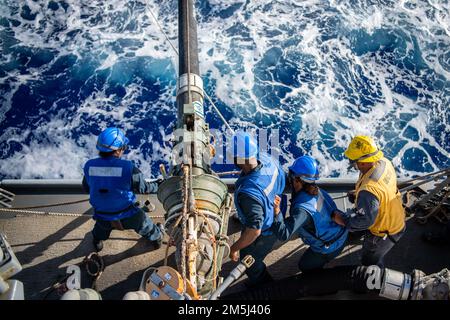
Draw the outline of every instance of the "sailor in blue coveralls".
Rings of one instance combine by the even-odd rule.
[[[103,240],[108,239],[113,229],[133,229],[143,237],[149,240],[154,249],[160,248],[162,241],[161,225],[154,223],[136,203],[136,193],[142,194],[157,193],[158,183],[152,183],[146,182],[141,172],[132,161],[120,159],[127,147],[129,141],[121,130],[117,128],[107,128],[99,135],[96,146],[99,151],[99,157],[87,161],[84,167],[83,187],[90,195],[90,203],[94,210],[94,218],[96,222],[92,232],[94,245],[97,251],[101,251],[103,247]]]
[[[255,140],[247,133],[238,132],[234,137],[233,154],[235,163],[242,171],[236,183],[234,197],[235,205],[239,219],[243,226],[240,238],[231,246],[230,257],[233,261],[238,261],[240,255],[241,260],[248,254],[252,255],[255,260],[254,264],[246,271],[249,280],[245,285],[252,287],[272,280],[263,261],[277,240],[275,235],[270,230],[274,216],[274,200],[276,195],[282,194],[285,186],[285,174],[279,166],[277,161],[265,153],[259,153]]]
[[[318,188],[315,183],[319,178],[318,164],[311,156],[302,156],[296,160],[289,168],[288,180],[292,188],[292,196],[289,217],[282,219],[278,219],[280,211],[278,207],[281,199],[276,198],[275,209],[276,217],[271,229],[280,241],[287,241],[292,235],[297,234],[309,247],[299,260],[298,266],[301,271],[307,271],[320,268],[340,254],[345,245],[348,233],[346,228],[334,222],[332,218],[333,213],[338,210],[336,205],[333,200],[326,191]]]

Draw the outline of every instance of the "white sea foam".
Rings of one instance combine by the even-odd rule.
[[[384,61],[379,52],[359,55],[354,52],[349,34],[356,30],[363,30],[370,36],[382,29],[400,30],[407,34],[405,56],[415,51],[416,40],[426,66],[437,77],[450,81],[450,69],[439,61],[449,51],[450,35],[450,11],[447,1],[400,1],[391,5],[369,5],[367,1],[286,1],[264,0],[246,2],[209,0],[212,11],[207,17],[198,17],[199,53],[201,75],[216,80],[212,94],[235,113],[229,121],[235,127],[284,127],[291,135],[281,142],[285,161],[292,162],[295,156],[288,152],[295,143],[304,154],[311,154],[319,160],[324,175],[354,176],[341,156],[331,149],[343,150],[355,134],[375,135],[382,148],[400,138],[406,142],[392,158],[403,176],[417,174],[403,166],[402,159],[408,150],[416,148],[424,152],[428,163],[434,169],[439,168],[422,144],[426,142],[437,150],[444,157],[450,157],[448,139],[450,135],[448,85],[441,92],[417,87],[418,98],[414,100],[395,92],[394,87],[400,82],[415,88],[417,79],[427,78],[423,70],[415,74]],[[107,72],[109,80],[117,65],[137,57],[170,61],[172,69],[177,71],[177,58],[147,10],[155,14],[172,42],[177,46],[177,18],[175,1],[134,1],[116,0],[108,1],[66,0],[67,10],[60,7],[55,11],[49,9],[47,0],[17,2],[9,1],[0,16],[20,20],[20,26],[11,28],[16,39],[25,47],[51,50],[58,53],[53,61],[24,75],[13,69],[1,81],[10,83],[12,87],[0,109],[0,124],[11,107],[10,101],[21,84],[31,84],[59,58],[72,53],[80,64],[88,53],[97,63],[96,72]],[[132,107],[145,90],[137,81],[125,86],[125,96],[118,101],[103,88],[99,88],[70,110],[56,112],[56,102],[52,111],[53,117],[36,132],[25,131],[19,135],[13,127],[0,134],[0,141],[21,143],[23,148],[0,163],[0,173],[22,178],[41,177],[80,177],[83,161],[96,154],[94,134],[76,132],[88,126],[106,127],[107,119],[112,119],[126,130],[138,130],[136,123],[143,119],[176,113],[173,107],[173,86],[161,87],[161,97],[154,103],[142,103],[137,110]],[[127,156],[137,160],[145,174],[153,175],[151,163],[155,161],[168,161],[171,153],[169,141],[171,129],[161,125],[150,129]],[[262,60],[271,48],[281,48],[280,58],[296,66],[298,73],[293,85],[274,78],[273,71],[270,79],[262,79],[256,73]],[[254,88],[264,85],[266,89],[279,87],[289,90],[277,106],[266,106]],[[26,3],[36,18],[31,22],[12,12]],[[362,89],[380,93],[370,104],[364,104]],[[405,137],[404,132],[409,125],[418,131],[418,141]],[[401,113],[411,115],[401,129],[397,127]],[[431,133],[435,123],[441,124],[444,129],[439,136]],[[225,19],[218,16],[218,12],[234,9],[233,14]],[[0,62],[14,61],[14,56],[2,55]],[[300,59],[300,55],[315,61],[313,66]],[[273,120],[262,123],[255,120],[264,116]],[[325,21],[336,17],[336,21],[327,26]],[[130,42],[117,49],[118,41]],[[151,155],[140,149],[149,146]],[[344,64],[348,73],[338,67]],[[338,36],[328,36],[335,31]],[[234,26],[237,31],[229,31]]]
[[[392,91],[392,80],[396,81],[400,80],[401,75],[396,79],[395,70],[386,66],[378,65],[369,57],[360,57],[351,52],[345,39],[333,39],[323,43],[314,41],[321,34],[316,25],[317,20],[312,20],[298,33],[302,35],[300,50],[314,56],[318,62],[323,63],[327,71],[325,83],[316,83],[313,89],[303,86],[295,87],[286,97],[292,97],[301,94],[309,98],[301,114],[292,116],[301,118],[304,126],[297,137],[298,144],[305,140],[319,141],[324,123],[335,123],[338,119],[346,129],[340,128],[334,134],[335,145],[344,148],[348,145],[351,137],[357,134],[377,135],[384,130],[384,125],[396,119],[400,112],[419,114],[410,124],[426,135],[426,139],[444,155],[448,157],[448,152],[438,144],[446,141],[437,142],[428,132],[427,124],[431,120],[426,115],[428,110],[411,101],[403,99]],[[303,15],[302,10],[314,11],[308,4],[300,10],[283,10],[286,2],[265,1],[274,4],[273,11],[277,12],[277,17],[273,20],[273,12],[261,12],[258,4],[247,6],[252,15],[251,19],[243,19],[243,12],[237,12],[233,17],[233,21],[238,21],[250,29],[251,38],[257,45],[257,52],[252,44],[246,43],[253,50],[252,59],[247,59],[248,47],[231,47],[232,40],[218,41],[214,57],[202,56],[204,60],[227,61],[226,52],[241,50],[244,57],[244,70],[253,70],[264,52],[277,43],[271,38],[261,37],[263,29],[268,26],[274,29],[280,28],[287,21],[291,21]],[[367,112],[358,114],[358,118],[345,118],[341,112],[344,106],[349,104],[340,98],[335,89],[341,89],[336,80],[336,76],[331,72],[329,51],[339,52],[339,56],[348,58],[352,63],[352,67],[358,65],[362,68],[364,75],[374,83],[380,85],[383,101],[376,104]],[[369,34],[380,28],[391,28],[400,26],[397,14],[398,6],[393,8],[372,8],[372,10],[354,10],[343,0],[335,6],[343,12],[348,28],[363,29]],[[246,72],[241,77],[241,73],[233,70],[229,73],[219,77],[226,83],[216,89],[217,96],[229,105],[234,106],[228,100],[236,101],[240,91],[245,90],[251,94],[255,82],[252,73]],[[319,150],[315,144],[311,150],[304,150],[305,153],[311,153],[318,158],[324,168],[325,175],[337,170],[342,176],[347,174],[345,162],[335,162],[325,150]],[[409,174],[401,167],[401,159],[405,151],[413,146],[423,150],[419,143],[409,142],[393,160],[399,165],[402,174]],[[422,3],[409,17],[411,24],[416,23],[420,16],[425,17],[425,8]],[[204,29],[211,30],[213,23],[221,28],[213,34],[222,34],[230,25],[216,22],[205,25]],[[447,73],[437,64],[432,65],[433,60],[426,63],[438,73],[448,78]],[[425,29],[439,30],[439,26],[427,17]],[[425,51],[428,43],[425,37],[418,37],[420,48]],[[248,81],[239,82],[239,89],[226,85],[242,77]],[[238,120],[241,126],[251,126],[251,118],[246,119],[242,117]],[[257,112],[269,113],[271,112],[256,102]],[[207,68],[215,75],[220,73],[211,62]],[[440,17],[448,16],[448,11],[440,7]],[[381,148],[387,141],[381,136],[380,142]],[[428,153],[428,162],[436,169]],[[282,33],[276,40],[286,40]],[[407,51],[412,48],[412,44],[407,42]],[[328,48],[326,55],[321,52],[324,47]],[[239,108],[246,104],[235,105]],[[440,100],[445,104],[448,100]],[[423,122],[414,120],[421,118]],[[406,33],[412,31],[405,29]],[[215,39],[207,42],[213,43]],[[408,78],[404,81],[408,84]],[[274,85],[278,83],[268,82]],[[434,94],[434,98],[440,98]]]

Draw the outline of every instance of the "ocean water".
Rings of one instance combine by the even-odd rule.
[[[409,1],[369,0],[304,0],[270,0],[238,1],[203,0],[195,2],[198,24],[200,67],[206,90],[234,129],[246,128],[278,130],[282,165],[287,165],[300,155],[309,154],[318,160],[324,177],[351,177],[357,174],[349,171],[343,152],[353,136],[359,134],[374,136],[387,157],[393,160],[400,176],[406,177],[450,166],[450,6],[448,0]],[[149,178],[159,176],[159,163],[168,164],[171,152],[170,137],[176,122],[175,92],[177,72],[177,57],[151,17],[150,11],[156,16],[171,40],[177,45],[177,2],[172,0],[0,0],[0,178],[81,178],[83,162],[96,155],[95,138],[106,126],[118,126],[124,129],[131,142],[127,158],[134,159]],[[225,126],[205,101],[206,118],[211,128],[225,131]],[[226,168],[220,165],[213,165],[218,172]]]

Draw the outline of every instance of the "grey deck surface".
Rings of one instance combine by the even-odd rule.
[[[40,292],[53,284],[60,276],[64,275],[68,265],[80,263],[84,257],[93,251],[90,232],[95,221],[88,217],[69,217],[4,214],[0,212],[0,232],[6,234],[11,245],[24,270],[13,278],[24,282],[26,299],[43,299],[45,292]],[[97,284],[98,290],[104,299],[122,299],[126,292],[137,290],[139,286],[144,270],[151,266],[163,265],[165,246],[155,251],[149,251],[146,240],[142,239],[132,231],[118,231],[114,230],[101,253],[106,265],[106,269]],[[386,266],[392,269],[407,272],[417,269],[430,273],[439,271],[445,267],[450,267],[450,247],[435,247],[422,242],[419,237],[424,231],[437,229],[442,226],[432,220],[424,226],[418,224],[412,218],[408,218],[406,234],[386,258]],[[278,244],[265,260],[269,271],[276,280],[298,273],[297,262],[306,248],[298,238],[283,244]],[[17,207],[86,199],[88,195],[79,194],[75,195],[17,195],[13,206]],[[358,264],[361,245],[358,243],[347,246],[339,257],[325,267],[350,264]],[[91,212],[88,202],[72,206],[51,208],[52,211],[67,212]],[[239,237],[239,224],[231,218],[228,231],[231,243]],[[225,277],[236,264],[225,258],[221,275]],[[162,207],[154,195],[149,197],[158,209],[149,216],[163,215]],[[244,290],[242,282],[246,277],[244,276],[225,293]],[[89,278],[83,270],[82,275],[82,287],[90,286]],[[347,295],[336,295],[328,298],[358,299],[357,296]],[[344,190],[335,189],[330,192],[332,196],[342,195]],[[341,199],[337,205],[342,209],[351,205]],[[174,263],[173,254],[174,248],[170,248],[169,265]],[[59,299],[58,295],[54,293],[47,299]],[[156,218],[155,222],[163,222],[162,218]]]

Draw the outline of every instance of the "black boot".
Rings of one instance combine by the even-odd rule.
[[[153,249],[153,250],[157,250],[157,249],[161,248],[162,244],[162,238],[159,238],[161,239],[151,241],[150,239],[150,244]]]
[[[247,289],[252,289],[254,288],[273,281],[274,280],[266,268],[263,273],[257,280],[252,281],[251,282],[249,278],[244,284],[245,285]]]
[[[362,239],[365,234],[365,231],[357,231],[355,232],[349,232],[348,234],[347,243],[350,244],[358,244],[362,242],[364,240]]]
[[[93,240],[93,244],[95,248],[96,252],[98,252],[102,251],[103,247],[103,242],[104,241],[100,240],[94,238]]]

